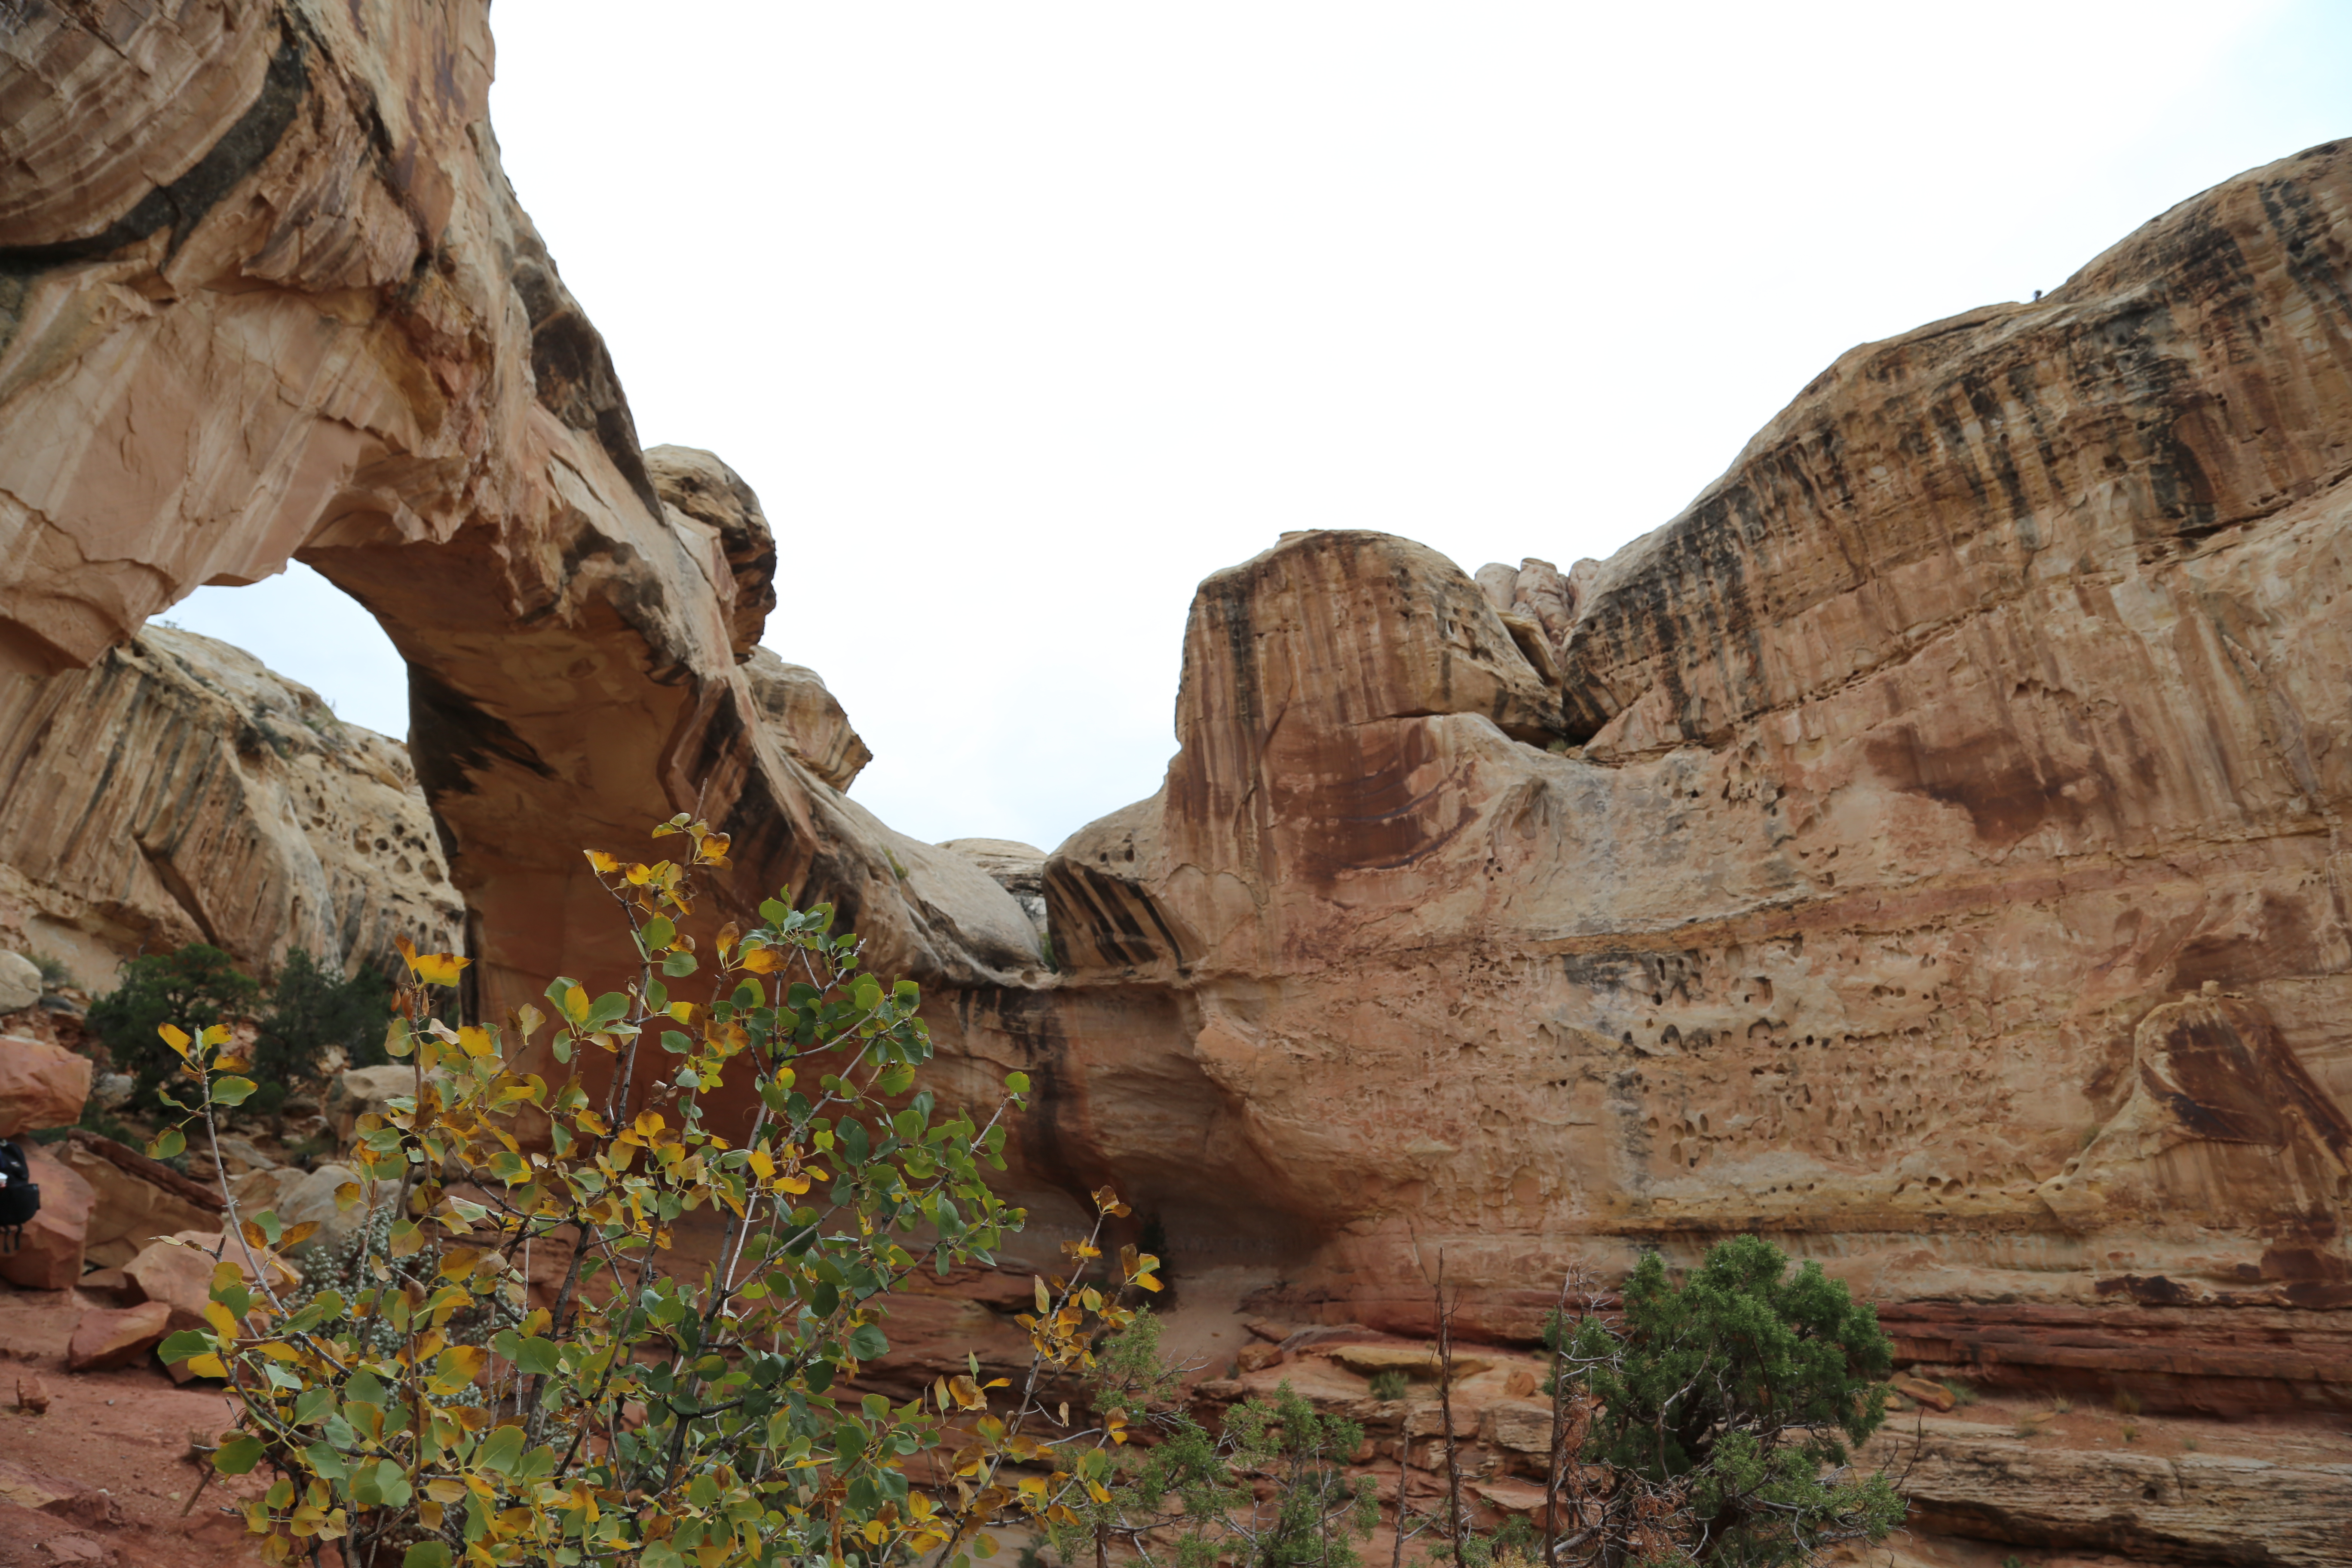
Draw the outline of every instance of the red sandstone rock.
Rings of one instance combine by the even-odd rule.
[[[12,1035],[0,1037],[0,1137],[16,1138],[28,1131],[70,1125],[79,1119],[91,1085],[90,1059],[48,1042]]]
[[[173,1308],[164,1300],[150,1300],[128,1308],[86,1311],[74,1328],[68,1354],[68,1369],[75,1372],[100,1371],[133,1363],[148,1354],[173,1331]]]
[[[72,1286],[83,1274],[85,1237],[95,1205],[94,1194],[80,1176],[56,1159],[45,1145],[23,1144],[32,1180],[41,1187],[41,1207],[33,1220],[25,1226],[16,1250],[0,1256],[0,1279],[24,1289],[61,1291]]]
[[[146,1307],[161,1306],[167,1310],[166,1333],[202,1327],[215,1270],[221,1260],[234,1264],[248,1285],[257,1278],[247,1250],[239,1241],[217,1232],[190,1231],[151,1243],[122,1269],[144,1297]],[[258,1255],[274,1289],[283,1290],[299,1283],[299,1273],[270,1254]]]
[[[480,150],[490,50],[481,11],[306,10],[302,50],[278,49],[282,6],[131,17],[117,51],[47,9],[10,34],[0,122],[29,152],[0,201],[0,242],[30,258],[0,358],[0,636],[9,714],[62,713],[56,683],[129,679],[108,649],[197,582],[256,578],[299,553],[369,604],[412,661],[417,769],[483,939],[475,978],[485,1015],[625,956],[576,855],[703,798],[743,867],[715,915],[783,886],[853,910],[877,967],[929,984],[945,1084],[975,1100],[1012,1065],[1051,1075],[1015,1177],[1046,1225],[1107,1179],[1171,1237],[1179,1268],[1251,1259],[1288,1315],[1425,1329],[1429,1255],[1445,1249],[1468,1334],[1531,1336],[1570,1258],[1610,1272],[1651,1246],[1685,1263],[1716,1235],[1769,1230],[1889,1308],[1955,1307],[1938,1352],[2161,1364],[2174,1398],[2216,1399],[2247,1314],[2301,1312],[2252,1381],[2280,1399],[2336,1402],[2347,1194],[2336,1121],[2352,1090],[2352,946],[2334,827],[2352,796],[2352,501],[2342,456],[2352,444],[2352,148],[2330,143],[2183,202],[2037,303],[1993,306],[1851,352],[1804,390],[1687,510],[1608,561],[1471,578],[1417,544],[1349,531],[1302,533],[1203,584],[1185,641],[1179,753],[1164,791],[1072,837],[1043,877],[1062,976],[1048,977],[1016,899],[966,857],[905,841],[824,784],[847,746],[780,737],[742,658],[774,573],[758,506],[714,458],[640,453],[606,354]],[[121,811],[105,851],[207,909],[237,864],[166,814]],[[2082,1345],[2032,1312],[2183,1311],[2174,1334]],[[215,145],[236,156],[219,201],[144,200]]]

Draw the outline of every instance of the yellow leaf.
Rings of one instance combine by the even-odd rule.
[[[210,1047],[226,1044],[231,1037],[231,1031],[226,1025],[215,1024],[204,1029],[199,1037],[200,1043]]]
[[[363,1194],[360,1183],[355,1182],[342,1183],[335,1189],[334,1199],[339,1211],[347,1211],[356,1204]]]
[[[584,1023],[592,1012],[593,1003],[584,987],[575,984],[566,991],[563,999],[563,1008],[566,1016],[575,1023]]]
[[[235,1315],[222,1303],[215,1301],[207,1301],[203,1308],[203,1316],[219,1334],[232,1342],[240,1336],[240,1327]]]
[[[754,1149],[750,1154],[750,1165],[762,1181],[773,1176],[775,1168],[772,1160],[765,1149]]]
[[[189,1358],[180,1364],[190,1375],[220,1379],[226,1379],[228,1374],[218,1354],[208,1352]]]
[[[525,1003],[515,1011],[515,1023],[517,1031],[526,1042],[531,1034],[545,1022],[545,1016],[532,1005]]]
[[[446,987],[457,985],[460,973],[471,961],[461,956],[446,953],[420,954],[408,960],[409,967],[422,984]]]
[[[600,850],[585,850],[583,854],[597,875],[610,875],[618,869],[618,863],[614,856]]]
[[[1051,1310],[1051,1300],[1047,1287],[1043,1279],[1033,1276],[1034,1296],[1037,1311],[1042,1314]]]
[[[191,1037],[173,1025],[163,1024],[158,1026],[158,1035],[170,1047],[184,1059],[187,1058],[192,1041]]]

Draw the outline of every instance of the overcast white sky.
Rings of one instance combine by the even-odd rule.
[[[595,0],[497,0],[493,119],[516,189],[617,360],[643,441],[709,447],[753,483],[780,537],[782,603],[765,642],[824,674],[877,755],[852,794],[909,834],[1024,837],[1043,847],[1156,787],[1168,756],[1183,618],[1196,582],[1300,527],[1370,527],[1422,539],[1462,563],[1602,555],[1673,516],[1807,380],[1847,347],[1993,300],[2030,298],[2170,205],[2244,169],[2352,130],[2352,5],[2285,0],[1958,5],[1226,4],[719,3],[661,9]],[[170,618],[245,645],[372,727],[405,733],[400,662],[357,608],[300,568],[251,589],[202,589]]]

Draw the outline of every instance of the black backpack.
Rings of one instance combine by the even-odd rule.
[[[40,1204],[40,1187],[31,1180],[28,1163],[23,1152],[13,1141],[0,1139],[0,1254],[14,1253],[21,1243],[23,1226],[37,1215]]]

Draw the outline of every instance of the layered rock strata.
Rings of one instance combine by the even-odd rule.
[[[1989,1366],[2024,1345],[2099,1387],[2162,1368],[2164,1398],[2220,1408],[2229,1379],[2312,1406],[2352,1402],[2344,1360],[2352,948],[2337,839],[2347,794],[2352,424],[2352,151],[2319,147],[2183,203],[2035,304],[1990,307],[1846,355],[1802,392],[1685,514],[1605,563],[1464,571],[1410,542],[1344,530],[1302,532],[1202,585],[1185,641],[1177,755],[1163,792],[1074,836],[1041,873],[1058,981],[1016,893],[961,850],[915,844],[842,797],[858,751],[844,718],[751,657],[777,562],[757,500],[708,453],[640,451],[608,358],[506,186],[483,114],[491,50],[480,5],[256,3],[93,13],[33,4],[0,51],[0,639],[14,702],[101,661],[177,595],[307,560],[373,610],[412,666],[412,753],[470,916],[474,1007],[494,1016],[556,973],[614,975],[626,949],[576,849],[638,846],[645,823],[698,804],[732,834],[740,868],[715,917],[785,886],[869,935],[874,966],[926,982],[949,1082],[974,1094],[1008,1067],[1038,1083],[1019,1172],[1047,1237],[1089,1185],[1114,1181],[1186,1274],[1240,1268],[1296,1313],[1414,1327],[1441,1248],[1471,1331],[1531,1333],[1558,1269],[1760,1228],[1829,1261],[1890,1311],[1922,1362]]]
[[[153,614],[199,584],[251,582],[300,557],[373,610],[411,667],[412,753],[471,913],[472,1003],[494,1014],[537,993],[553,972],[595,973],[622,961],[627,941],[578,855],[583,844],[633,851],[650,823],[697,805],[731,832],[750,874],[724,892],[738,913],[782,887],[834,901],[875,940],[877,963],[943,980],[1015,984],[1042,972],[1034,933],[1013,899],[965,861],[943,860],[919,894],[816,770],[842,776],[854,742],[824,743],[808,764],[774,742],[742,669],[773,595],[774,542],[747,488],[708,453],[641,451],[609,358],[511,195],[485,118],[493,50],[482,0],[239,3],[107,10],[32,3],[0,42],[0,653],[18,686],[99,662]]]
[[[967,1008],[967,1051],[1051,1078],[1055,1119],[1034,1151],[1055,1170],[1118,1174],[1168,1234],[1262,1237],[1291,1310],[1413,1326],[1440,1247],[1484,1331],[1528,1334],[1566,1256],[1614,1268],[1644,1246],[1688,1258],[1715,1236],[1760,1229],[1831,1263],[1882,1304],[1937,1303],[1915,1346],[1925,1359],[2110,1388],[2135,1378],[2179,1405],[2352,1405],[2345,1213],[2352,1195],[2352,947],[2341,849],[2352,722],[2352,146],[2328,145],[2239,178],[2168,213],[2035,304],[1991,307],[1850,353],[1813,382],[1682,516],[1604,563],[1463,573],[1404,540],[1309,531],[1202,585],[1187,636],[1177,756],[1162,794],[1081,831],[1047,865],[1045,892],[1065,975],[1048,1011],[1014,996]]]
[[[296,947],[342,969],[389,961],[396,937],[442,951],[463,942],[463,910],[404,746],[338,719],[314,692],[274,674],[244,651],[185,631],[151,626],[88,668],[37,679],[0,677],[0,931],[13,942],[58,957],[89,986],[104,986],[118,956],[204,942],[225,949],[251,972],[268,973]]]

